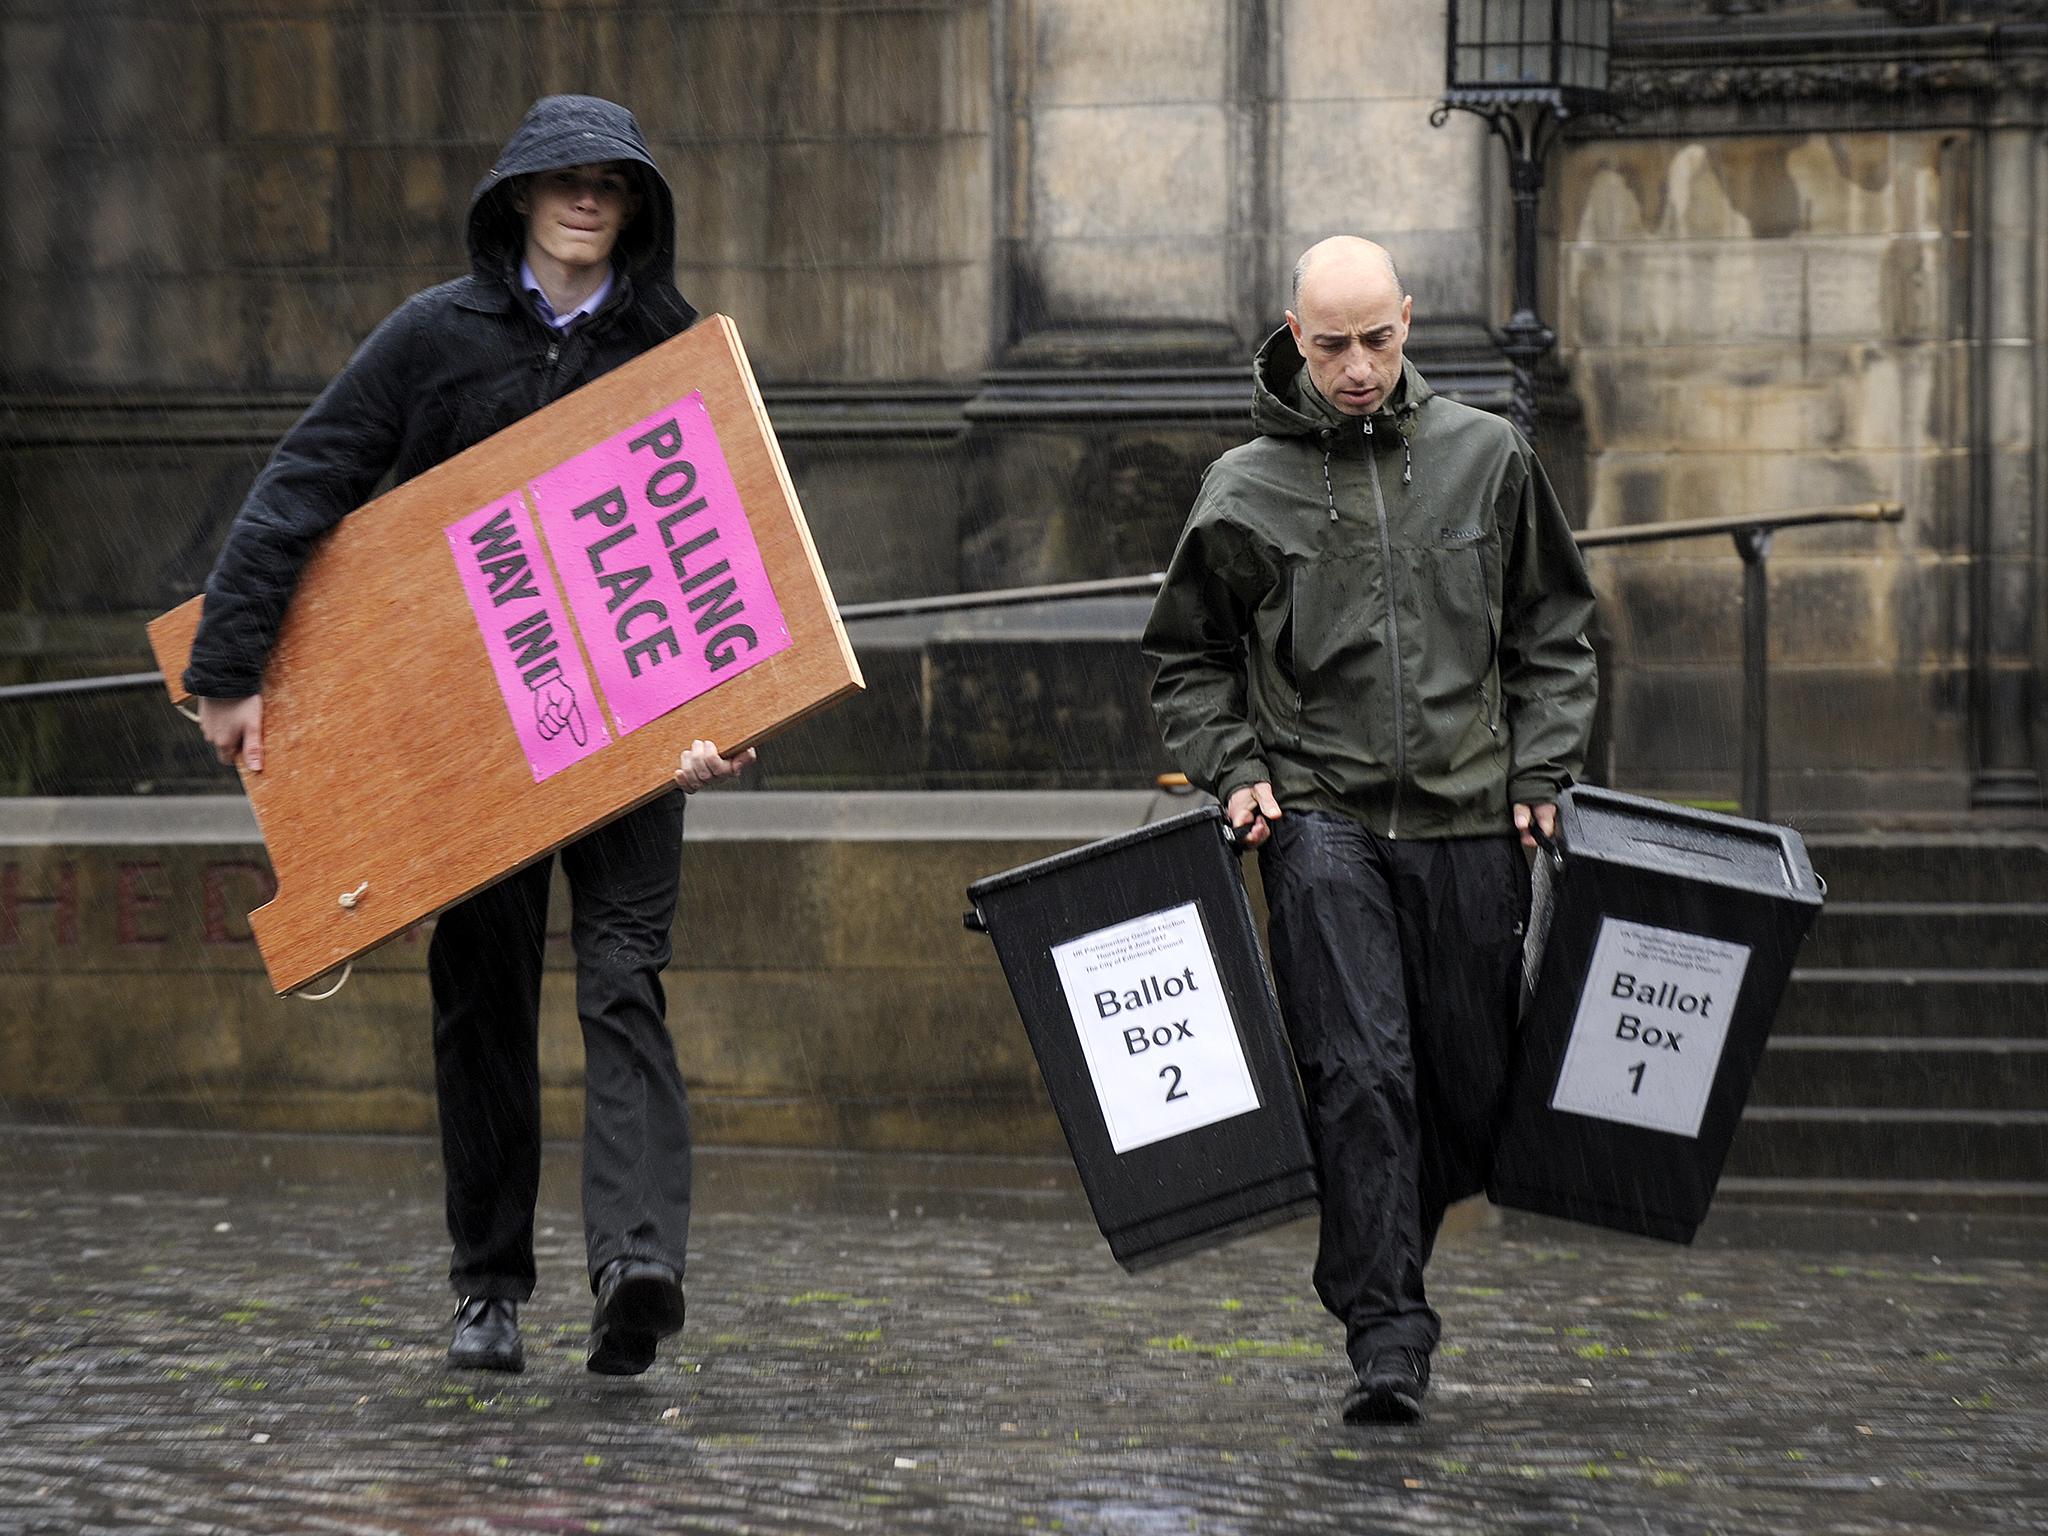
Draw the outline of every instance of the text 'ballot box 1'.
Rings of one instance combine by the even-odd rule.
[[[1788,829],[1581,786],[1563,792],[1554,851],[1538,857],[1525,967],[1529,990],[1507,1110],[1487,1191],[1495,1203],[1687,1243],[1706,1214],[1798,948],[1824,897],[1799,836]]]
[[[991,934],[1100,1228],[1119,1264],[1133,1271],[1314,1210],[1319,1190],[1290,1054],[1262,959],[1248,899],[1220,810],[1212,805],[976,882],[968,924]]]

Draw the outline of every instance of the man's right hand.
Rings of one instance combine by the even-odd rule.
[[[198,698],[199,722],[202,734],[223,765],[234,766],[238,755],[250,772],[261,772],[263,763],[262,718],[262,695],[258,693],[239,699]]]
[[[1279,819],[1283,814],[1274,797],[1270,783],[1264,781],[1233,790],[1226,805],[1226,813],[1231,827],[1243,830],[1243,840],[1247,846],[1257,847],[1271,835],[1270,821]]]

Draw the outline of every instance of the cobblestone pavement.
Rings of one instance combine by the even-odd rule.
[[[447,1373],[438,1175],[431,1146],[411,1141],[41,1131],[0,1132],[0,1532],[512,1533],[601,1531],[1226,1533],[1407,1531],[1825,1533],[2048,1531],[2047,1221],[2023,1218],[1719,1209],[1691,1250],[1466,1207],[1430,1273],[1447,1328],[1427,1423],[1415,1429],[1347,1429],[1335,1412],[1348,1376],[1337,1333],[1308,1290],[1313,1225],[1301,1222],[1133,1279],[1114,1267],[1063,1164],[714,1153],[701,1157],[687,1331],[647,1377],[611,1381],[582,1369],[587,1310],[571,1148],[551,1151],[542,1209],[541,1292],[524,1312],[531,1359],[522,1377]]]

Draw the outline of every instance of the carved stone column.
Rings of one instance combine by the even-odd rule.
[[[1971,422],[1973,553],[1971,670],[1975,758],[1971,799],[1977,805],[2039,805],[2044,795],[2038,726],[2043,702],[2041,555],[2044,547],[2043,447],[2048,431],[2041,358],[2043,289],[2044,143],[2039,111],[2015,111],[2003,101],[1994,107],[1981,143],[1974,226],[1981,234],[1973,267],[1975,349]]]

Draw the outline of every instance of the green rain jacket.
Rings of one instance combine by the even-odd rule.
[[[1207,471],[1145,631],[1144,650],[1158,665],[1151,698],[1170,753],[1195,784],[1226,800],[1238,787],[1270,781],[1280,806],[1332,810],[1389,837],[1438,838],[1505,833],[1512,804],[1550,802],[1579,772],[1596,696],[1595,659],[1585,636],[1594,598],[1566,520],[1528,442],[1506,421],[1435,394],[1409,363],[1389,400],[1367,419],[1342,415],[1313,389],[1289,332],[1283,328],[1263,345],[1254,368],[1254,423],[1262,436],[1223,455]]]

